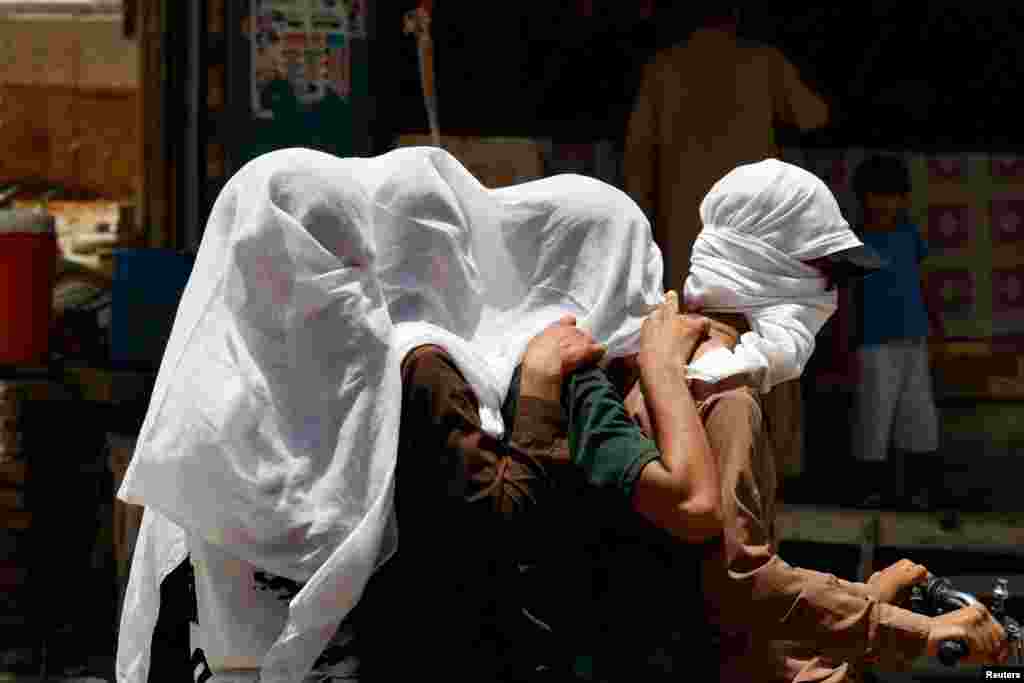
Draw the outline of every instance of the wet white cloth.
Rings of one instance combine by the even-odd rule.
[[[144,511],[133,555],[129,580],[126,587],[119,629],[115,672],[117,683],[146,683],[149,679],[151,644],[159,613],[160,587],[164,579],[185,560],[188,553],[184,530],[153,509],[149,508]]]
[[[476,337],[498,375],[503,396],[530,339],[564,314],[575,314],[579,326],[588,330],[598,343],[606,345],[609,359],[638,352],[641,326],[653,307],[664,301],[662,253],[654,241],[649,221],[632,199],[619,190],[594,178],[565,174],[492,191],[500,206],[500,235],[527,293],[520,303],[505,310],[492,309]]]
[[[280,150],[254,160],[231,179],[213,209],[190,283],[184,295],[134,458],[118,497],[148,507],[147,515],[162,522],[142,529],[129,591],[136,613],[125,612],[118,654],[118,683],[143,683],[166,562],[139,561],[144,553],[174,548],[172,569],[184,558],[185,532],[206,549],[281,577],[308,583],[291,603],[286,621],[249,619],[233,601],[213,601],[225,609],[206,620],[239,626],[231,638],[241,638],[244,623],[261,624],[246,650],[248,663],[271,641],[261,671],[263,681],[300,681],[359,597],[371,573],[396,547],[397,530],[390,524],[400,401],[399,360],[416,345],[436,344],[447,350],[478,395],[483,428],[496,437],[504,433],[500,412],[512,376],[530,338],[569,312],[616,356],[637,351],[640,328],[650,308],[663,300],[661,255],[642,211],[622,192],[598,180],[568,174],[499,190],[486,189],[453,156],[437,148],[406,148],[370,159],[340,159],[309,150]]]
[[[379,164],[389,160],[397,167],[375,194],[377,241],[381,271],[401,355],[420,344],[436,344],[447,350],[478,396],[483,430],[499,437],[503,432],[500,409],[513,375],[531,338],[568,313],[608,348],[609,358],[638,351],[639,330],[651,307],[663,300],[661,256],[644,213],[627,195],[606,183],[583,176],[566,174],[499,189],[486,188],[450,154],[438,148],[406,148],[377,158]]]
[[[188,539],[189,557],[194,573],[198,626],[193,625],[190,641],[190,651],[201,650],[211,672],[260,672],[265,657],[288,622],[291,601],[295,588],[246,561],[235,557],[200,537],[191,534]],[[328,646],[331,662],[319,665],[305,680],[319,680],[358,670],[358,658],[345,651],[355,636],[351,624],[345,624],[333,636]]]
[[[495,209],[484,187],[448,153],[436,148],[402,148],[368,161],[376,167],[390,169],[375,187],[373,196],[375,244],[378,252],[377,268],[395,330],[392,344],[399,359],[418,346],[432,344],[445,349],[471,385],[479,401],[482,429],[495,436],[503,435],[501,412],[502,399],[495,376],[473,341],[486,301],[502,302],[502,293],[520,286],[510,268],[497,265],[493,247],[485,253],[490,255],[486,277],[476,261],[482,245],[493,245],[493,236],[485,239]],[[503,272],[506,288],[498,290],[496,276]]]
[[[372,573],[397,547],[397,534],[393,522],[393,488],[401,394],[399,359],[392,353],[392,327],[375,267],[371,232],[372,210],[366,179],[354,173],[352,162],[302,150],[284,150],[265,155],[247,165],[231,179],[213,208],[192,275],[181,302],[134,456],[118,495],[124,502],[151,507],[183,530],[266,572],[306,584],[290,604],[286,624],[276,632],[262,665],[261,680],[268,682],[301,682],[358,599]],[[123,631],[118,655],[120,680],[147,667],[126,664],[140,659],[138,647],[149,649],[144,630],[130,642]],[[146,626],[157,617],[158,603],[144,606]],[[151,585],[137,597],[152,600]]]
[[[699,207],[703,226],[692,251],[690,272],[684,287],[684,304],[693,311],[745,313],[753,330],[742,335],[733,352],[723,348],[703,356],[688,367],[688,376],[712,383],[737,374],[749,373],[765,394],[775,385],[800,376],[815,347],[815,336],[837,308],[836,291],[826,291],[827,283],[819,271],[803,262],[863,244],[850,229],[832,193],[822,181],[808,171],[775,159],[739,166],[715,183]]]

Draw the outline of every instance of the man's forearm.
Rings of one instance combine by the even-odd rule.
[[[927,618],[878,601],[857,584],[850,585],[831,575],[793,567],[774,555],[768,562],[749,573],[729,572],[728,580],[717,589],[721,591],[721,606],[716,610],[718,618],[728,629],[747,629],[758,637],[796,641],[813,645],[815,649],[843,660],[890,660],[913,659],[925,651],[930,623]]]
[[[641,372],[646,406],[654,424],[655,440],[661,453],[661,463],[679,484],[685,500],[702,500],[710,496],[717,500],[719,496],[719,484],[717,466],[695,404],[687,386],[683,367],[656,365],[643,367]]]

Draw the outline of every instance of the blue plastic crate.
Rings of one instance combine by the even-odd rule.
[[[114,273],[112,289],[110,337],[111,361],[114,366],[157,367],[160,362],[173,325],[178,306],[194,264],[194,256],[170,250],[154,249],[119,249],[114,253]]]

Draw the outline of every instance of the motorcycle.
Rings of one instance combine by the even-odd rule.
[[[911,595],[911,609],[919,614],[934,617],[966,607],[984,605],[976,596],[956,589],[950,580],[929,574],[926,584],[915,586]],[[997,577],[993,591],[992,604],[989,608],[990,613],[1005,629],[1009,643],[1010,651],[1007,666],[1024,666],[1024,631],[1020,622],[1007,612],[1006,604],[1010,597],[1008,581]],[[969,653],[967,644],[961,640],[947,640],[940,645],[937,658],[946,666],[954,666]]]

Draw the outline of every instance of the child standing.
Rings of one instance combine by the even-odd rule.
[[[905,161],[897,157],[876,155],[863,162],[854,173],[853,186],[864,213],[858,236],[888,262],[883,269],[858,283],[856,289],[855,363],[859,381],[854,392],[854,415],[851,447],[858,483],[857,502],[866,507],[927,507],[936,487],[924,480],[922,490],[907,491],[908,471],[920,476],[936,471],[935,460],[928,459],[939,449],[938,417],[933,396],[929,359],[928,339],[932,335],[942,336],[943,328],[936,305],[927,306],[919,266],[929,251],[916,226],[909,219],[911,180]]]

